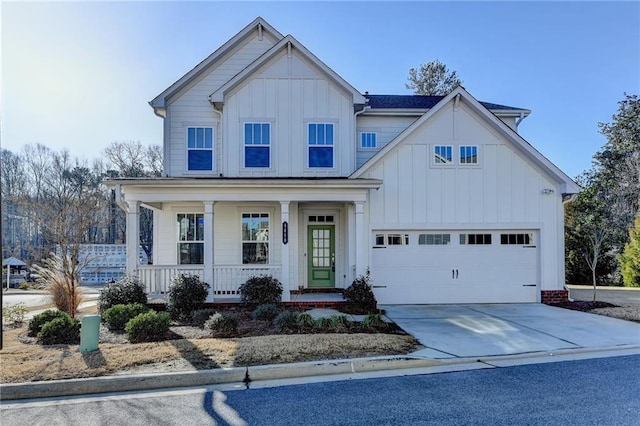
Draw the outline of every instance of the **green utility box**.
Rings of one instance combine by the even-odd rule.
[[[80,352],[90,352],[98,349],[100,322],[101,318],[100,315],[87,315],[82,318],[81,325],[80,348]]]

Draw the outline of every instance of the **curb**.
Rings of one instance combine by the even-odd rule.
[[[441,362],[435,360],[404,357],[381,357],[346,360],[340,360],[246,367],[154,374],[146,374],[123,376],[104,376],[89,378],[69,379],[0,385],[0,401],[82,395],[101,393],[153,390],[165,388],[174,388],[268,380],[365,372],[426,367],[441,365]]]

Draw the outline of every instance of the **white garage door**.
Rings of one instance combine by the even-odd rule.
[[[537,231],[423,231],[417,232],[375,231],[373,237],[371,278],[377,300],[382,304],[504,303],[536,302],[539,295]]]

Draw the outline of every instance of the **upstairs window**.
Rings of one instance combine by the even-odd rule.
[[[242,264],[269,264],[269,213],[242,213]]]
[[[373,132],[362,132],[361,134],[360,147],[364,149],[373,149],[377,148],[377,133]]]
[[[187,170],[192,171],[209,171],[213,170],[213,148],[214,140],[213,140],[213,127],[187,127]]]
[[[478,164],[478,146],[459,146],[460,156],[460,164]]]
[[[270,123],[244,123],[244,167],[251,168],[255,167],[260,168],[266,168],[270,167]]]
[[[435,145],[434,148],[434,164],[439,165],[448,164],[452,164],[453,160],[453,147],[449,145]]]
[[[310,123],[308,126],[308,164],[309,168],[334,168],[334,151],[333,147],[334,143],[334,125],[330,123]]]
[[[204,215],[199,213],[177,214],[178,246],[178,264],[204,264]]]

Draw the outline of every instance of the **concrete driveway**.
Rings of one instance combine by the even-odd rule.
[[[413,355],[433,358],[447,358],[506,355],[586,348],[593,349],[640,345],[640,324],[607,317],[538,304],[465,304],[461,305],[384,305],[386,316],[418,340],[426,348]]]

